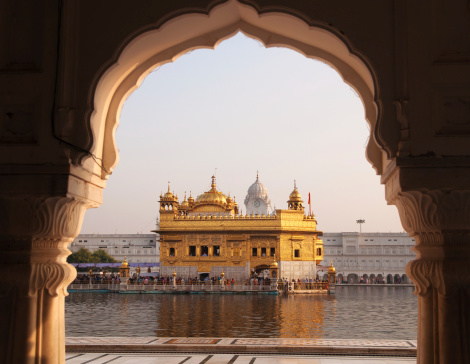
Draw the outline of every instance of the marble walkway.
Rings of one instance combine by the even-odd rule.
[[[331,339],[225,338],[166,338],[144,337],[67,337],[66,342],[66,363],[87,363],[98,364],[111,363],[115,364],[130,363],[158,363],[213,364],[218,363],[241,364],[273,364],[277,363],[290,364],[298,363],[305,364],[350,364],[354,363],[375,364],[407,364],[416,363],[416,341],[408,340],[353,340]]]

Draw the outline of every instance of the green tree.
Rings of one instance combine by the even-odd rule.
[[[77,252],[73,253],[69,256],[68,255],[67,262],[70,263],[89,263],[93,262],[92,259],[92,254],[88,249],[84,248],[80,248]]]
[[[98,249],[92,253],[92,262],[95,263],[114,263],[117,261],[105,251],[102,249]]]

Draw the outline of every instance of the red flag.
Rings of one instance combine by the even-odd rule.
[[[310,217],[311,215],[311,198],[310,193],[309,191],[308,197],[309,213]]]

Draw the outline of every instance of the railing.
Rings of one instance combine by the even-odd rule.
[[[328,288],[328,282],[279,282],[278,285],[278,289],[281,290],[288,290],[291,285],[293,290],[327,290]]]

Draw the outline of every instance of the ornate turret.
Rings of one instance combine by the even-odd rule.
[[[170,182],[168,182],[168,190],[166,194],[164,195],[161,194],[159,204],[160,202],[160,212],[167,210],[176,212],[178,209],[179,205],[178,201],[178,197],[171,192],[170,189]]]
[[[125,258],[120,267],[119,266],[119,271],[121,279],[124,278],[129,278],[129,272],[130,270],[129,265],[126,259],[127,258],[125,255]]]
[[[303,211],[304,209],[303,205],[303,201],[300,194],[297,189],[296,185],[296,181],[294,181],[294,189],[292,192],[289,196],[289,200],[287,201],[289,210],[299,210]]]
[[[194,206],[195,200],[192,196],[191,192],[190,190],[190,195],[188,199],[188,204],[190,209],[192,209]]]
[[[186,191],[185,194],[183,202],[179,206],[178,210],[181,215],[187,215],[187,213],[190,208],[189,202],[186,198]]]

